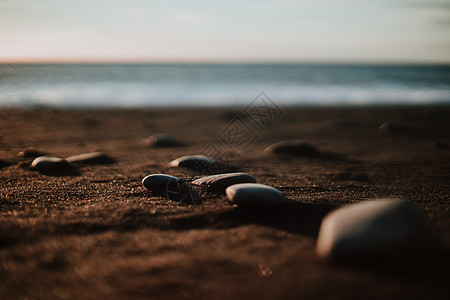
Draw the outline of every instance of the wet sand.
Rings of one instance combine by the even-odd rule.
[[[406,199],[416,204],[429,220],[446,248],[450,245],[449,191],[450,165],[450,106],[433,107],[311,108],[283,108],[282,114],[269,120],[261,127],[239,109],[152,109],[118,110],[0,109],[0,174],[1,178],[0,257],[0,299],[91,299],[95,298],[116,299],[311,299],[448,299],[449,263],[447,249],[443,254],[417,258],[398,265],[378,263],[374,266],[335,264],[318,260],[314,249],[321,221],[326,214],[335,208],[373,198],[393,197]],[[245,210],[231,204],[224,195],[202,192],[194,203],[181,203],[150,195],[140,182],[145,175],[156,173],[170,174],[189,182],[201,176],[199,172],[167,166],[169,162],[183,155],[211,153],[211,140],[227,144],[221,151],[239,170],[253,175],[259,183],[276,187],[292,202],[288,209],[271,212]],[[55,156],[64,157],[101,150],[115,159],[108,164],[77,165],[75,172],[45,175],[28,168],[32,159],[17,155],[28,146]],[[317,147],[321,155],[305,156],[268,154],[263,152],[266,147],[283,140],[303,140]],[[150,147],[144,140],[156,133],[169,133],[186,145],[178,147]],[[237,119],[246,136],[237,143],[227,129],[233,128]]]

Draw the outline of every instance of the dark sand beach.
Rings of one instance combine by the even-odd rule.
[[[283,108],[283,112],[259,126],[238,109],[135,109],[61,110],[48,108],[34,109],[0,109],[0,174],[1,178],[0,255],[0,299],[449,299],[449,265],[448,247],[450,243],[449,181],[450,175],[450,106],[430,106],[426,107],[373,107]],[[389,197],[402,198],[414,203],[428,219],[443,244],[443,249],[431,255],[417,256],[400,264],[381,261],[369,266],[331,263],[320,260],[315,253],[315,245],[322,219],[331,211],[342,206],[370,199]],[[261,211],[241,208],[230,203],[225,195],[197,190],[195,201],[182,203],[150,195],[140,182],[147,174],[161,173],[175,176],[189,183],[203,174],[187,169],[168,167],[169,162],[183,155],[211,153],[210,142],[225,140],[230,147],[221,150],[238,170],[253,175],[257,182],[275,187],[290,201],[290,205],[278,211]],[[61,158],[102,150],[113,159],[105,163],[76,165],[73,169],[53,174],[43,174],[29,168],[33,158],[18,156],[19,152],[28,147]],[[315,155],[281,155],[263,153],[266,147],[283,140],[301,140],[313,145],[320,151]],[[169,133],[183,143],[176,147],[150,147],[144,139],[159,133]],[[246,136],[240,144],[223,137],[235,120],[244,126]]]

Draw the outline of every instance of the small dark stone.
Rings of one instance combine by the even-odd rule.
[[[426,132],[426,129],[424,124],[420,122],[413,123],[409,124],[400,123],[396,122],[385,122],[379,126],[378,132],[381,134],[398,134],[413,133],[411,134],[417,133],[421,133]]]
[[[37,157],[46,155],[46,153],[42,151],[35,149],[31,147],[29,147],[24,149],[18,154],[18,155],[25,158],[35,158]]]
[[[195,171],[200,172],[203,174],[218,174],[235,170],[235,169],[231,164],[227,163],[216,162],[213,158],[207,156],[201,155],[187,155],[189,156],[184,156],[174,160],[169,163],[169,166],[173,167],[177,167],[186,168]]]
[[[300,156],[310,156],[314,155],[318,153],[317,148],[313,145],[303,141],[292,140],[294,141],[283,141],[272,145],[267,148],[263,151],[267,153],[282,154],[288,154]]]
[[[183,146],[184,144],[176,139],[172,136],[168,134],[157,134],[150,137],[146,140],[149,146],[154,147],[176,147]]]

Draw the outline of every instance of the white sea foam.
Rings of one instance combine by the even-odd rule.
[[[33,106],[37,105],[71,107],[111,106],[116,107],[161,106],[180,106],[248,105],[262,90],[279,105],[373,104],[383,104],[450,103],[450,67],[361,66],[253,65],[39,65],[29,66],[19,65],[13,66],[0,65],[0,106]]]

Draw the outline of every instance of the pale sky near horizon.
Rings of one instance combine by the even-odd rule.
[[[137,61],[160,62],[419,62],[450,63],[450,0],[324,0],[306,1],[302,0],[238,1],[206,1],[202,0],[180,1],[160,1],[138,0],[119,1],[109,0],[0,0],[0,61]]]

